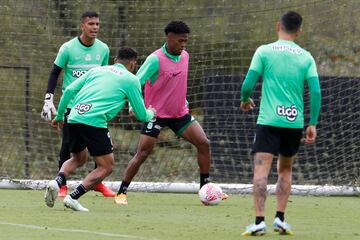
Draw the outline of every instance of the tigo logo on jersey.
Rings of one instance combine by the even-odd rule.
[[[295,105],[291,105],[293,106],[287,108],[284,106],[277,106],[277,114],[281,116],[285,116],[287,119],[288,120],[292,122],[295,121],[296,117],[297,117],[298,113],[297,109]]]
[[[86,112],[87,112],[91,109],[92,105],[93,104],[79,103],[78,103],[75,108],[76,111],[77,109],[78,114],[82,115],[83,114]]]
[[[88,71],[84,70],[73,70],[72,72],[72,76],[75,77],[79,78],[80,77],[86,73]]]

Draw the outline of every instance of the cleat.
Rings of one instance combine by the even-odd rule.
[[[126,205],[128,204],[127,199],[127,195],[123,193],[116,195],[114,199],[114,203],[117,204],[122,205]]]
[[[72,199],[70,195],[68,195],[64,198],[63,202],[65,207],[69,208],[75,211],[86,212],[90,211],[88,209],[83,207],[77,200],[73,199]]]
[[[54,180],[50,180],[52,181],[49,181],[46,189],[45,198],[45,202],[47,206],[52,208],[53,207],[59,191],[59,187],[57,182]]]
[[[114,192],[108,188],[101,182],[102,183],[97,184],[94,188],[93,190],[99,192],[101,192],[104,197],[115,197],[115,192]]]
[[[256,225],[257,224],[252,224],[247,227],[245,231],[245,232],[242,233],[242,236],[257,236],[264,235],[266,232],[266,225],[264,221],[263,220],[260,224]]]
[[[58,197],[63,198],[67,195],[68,189],[69,188],[65,185],[64,185],[60,187],[60,189],[58,193]]]
[[[283,235],[293,235],[293,233],[291,229],[291,227],[287,222],[283,221],[282,221],[277,217],[275,219],[273,223],[274,231],[277,232],[278,232]]]
[[[225,193],[223,193],[221,197],[221,200],[227,200],[229,197],[229,195]]]

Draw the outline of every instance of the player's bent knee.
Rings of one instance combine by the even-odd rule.
[[[113,171],[113,167],[111,166],[111,167],[106,169],[108,170],[106,172],[108,177]]]
[[[197,147],[203,149],[209,149],[210,147],[210,140],[207,138],[203,138],[198,142]]]

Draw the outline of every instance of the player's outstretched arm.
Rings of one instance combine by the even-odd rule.
[[[156,117],[156,113],[155,110],[151,106],[147,109],[145,108],[143,96],[142,96],[140,83],[136,77],[130,81],[129,80],[129,85],[127,89],[127,94],[129,102],[132,108],[133,109],[129,110],[129,114],[133,114],[130,112],[133,111],[133,113],[136,117],[137,119],[141,121],[146,122],[150,121],[152,118]]]
[[[145,84],[148,79],[152,85],[155,81],[159,70],[159,61],[157,55],[153,54],[152,54],[147,57],[145,61],[137,72],[136,75],[142,87]],[[129,116],[133,118],[135,117],[135,115],[132,107],[130,101],[129,104]]]
[[[72,100],[81,89],[84,85],[89,74],[93,71],[89,70],[88,72],[80,77],[75,81],[74,81],[67,87],[66,88],[60,100],[58,107],[58,112],[55,118],[57,121],[63,120],[66,109],[71,100]]]
[[[134,111],[132,107],[130,108],[129,109],[129,116],[134,120],[136,120],[136,116]],[[153,118],[156,118],[156,112],[155,108],[154,108],[150,105],[148,109],[147,110],[153,111],[154,115]]]

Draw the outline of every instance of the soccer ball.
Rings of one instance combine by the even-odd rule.
[[[208,183],[204,185],[203,185],[199,191],[199,197],[201,202],[205,205],[218,205],[221,201],[222,193],[223,195],[222,190],[220,187],[213,183]]]

